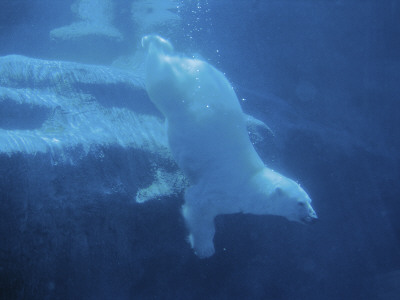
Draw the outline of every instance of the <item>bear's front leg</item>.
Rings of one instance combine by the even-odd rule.
[[[214,217],[208,204],[205,200],[206,199],[192,198],[196,196],[193,188],[189,188],[185,194],[185,203],[182,208],[182,213],[186,222],[186,224],[190,233],[188,239],[197,256],[200,258],[206,258],[212,256],[215,252],[213,240],[215,234]],[[201,197],[199,194],[197,197]]]

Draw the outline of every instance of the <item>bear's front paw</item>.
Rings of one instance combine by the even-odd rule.
[[[215,249],[213,244],[211,243],[212,244],[205,245],[201,247],[198,246],[194,248],[195,254],[200,258],[207,258],[211,256],[215,253]]]

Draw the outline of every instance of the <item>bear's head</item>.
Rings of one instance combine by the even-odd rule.
[[[271,198],[275,200],[279,204],[277,208],[280,210],[282,216],[286,217],[289,221],[295,221],[305,223],[309,223],[314,222],[317,218],[316,212],[314,210],[311,205],[312,201],[308,195],[300,185],[294,181],[288,178],[282,176],[282,178],[275,188],[271,196]]]
[[[246,212],[257,214],[266,214],[282,216],[291,221],[295,221],[303,223],[309,223],[314,221],[317,219],[317,215],[311,205],[311,200],[309,196],[299,184],[292,180],[268,168],[265,168],[253,178],[253,182],[258,195],[256,196],[257,200],[255,205]]]

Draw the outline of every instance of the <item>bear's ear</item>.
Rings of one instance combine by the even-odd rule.
[[[275,188],[275,193],[278,197],[279,196],[283,195],[283,191],[282,188],[278,187]]]

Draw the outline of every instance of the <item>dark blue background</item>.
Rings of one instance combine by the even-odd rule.
[[[199,261],[185,241],[186,229],[179,211],[183,201],[182,196],[138,205],[126,194],[108,195],[101,192],[113,176],[122,176],[128,184],[136,170],[150,168],[151,163],[146,155],[115,147],[105,148],[103,161],[90,155],[75,166],[49,166],[47,155],[0,155],[0,299],[395,299],[400,292],[400,218],[399,155],[400,33],[400,4],[396,1],[317,1],[313,0],[271,1],[209,1],[198,10],[194,2],[188,2],[182,9],[183,25],[171,39],[180,51],[197,53],[225,72],[235,88],[245,111],[267,123],[276,134],[256,146],[266,164],[301,182],[311,196],[320,221],[312,226],[303,226],[272,216],[233,215],[216,217],[216,255]],[[137,37],[129,35],[127,14],[120,9],[119,28],[127,38],[119,44],[96,39],[83,44],[50,41],[49,30],[72,22],[69,1],[14,1],[0,2],[0,55],[17,54],[48,59],[72,60],[90,63],[109,63],[115,58],[136,49]],[[129,5],[129,1],[116,1],[119,8]]]

